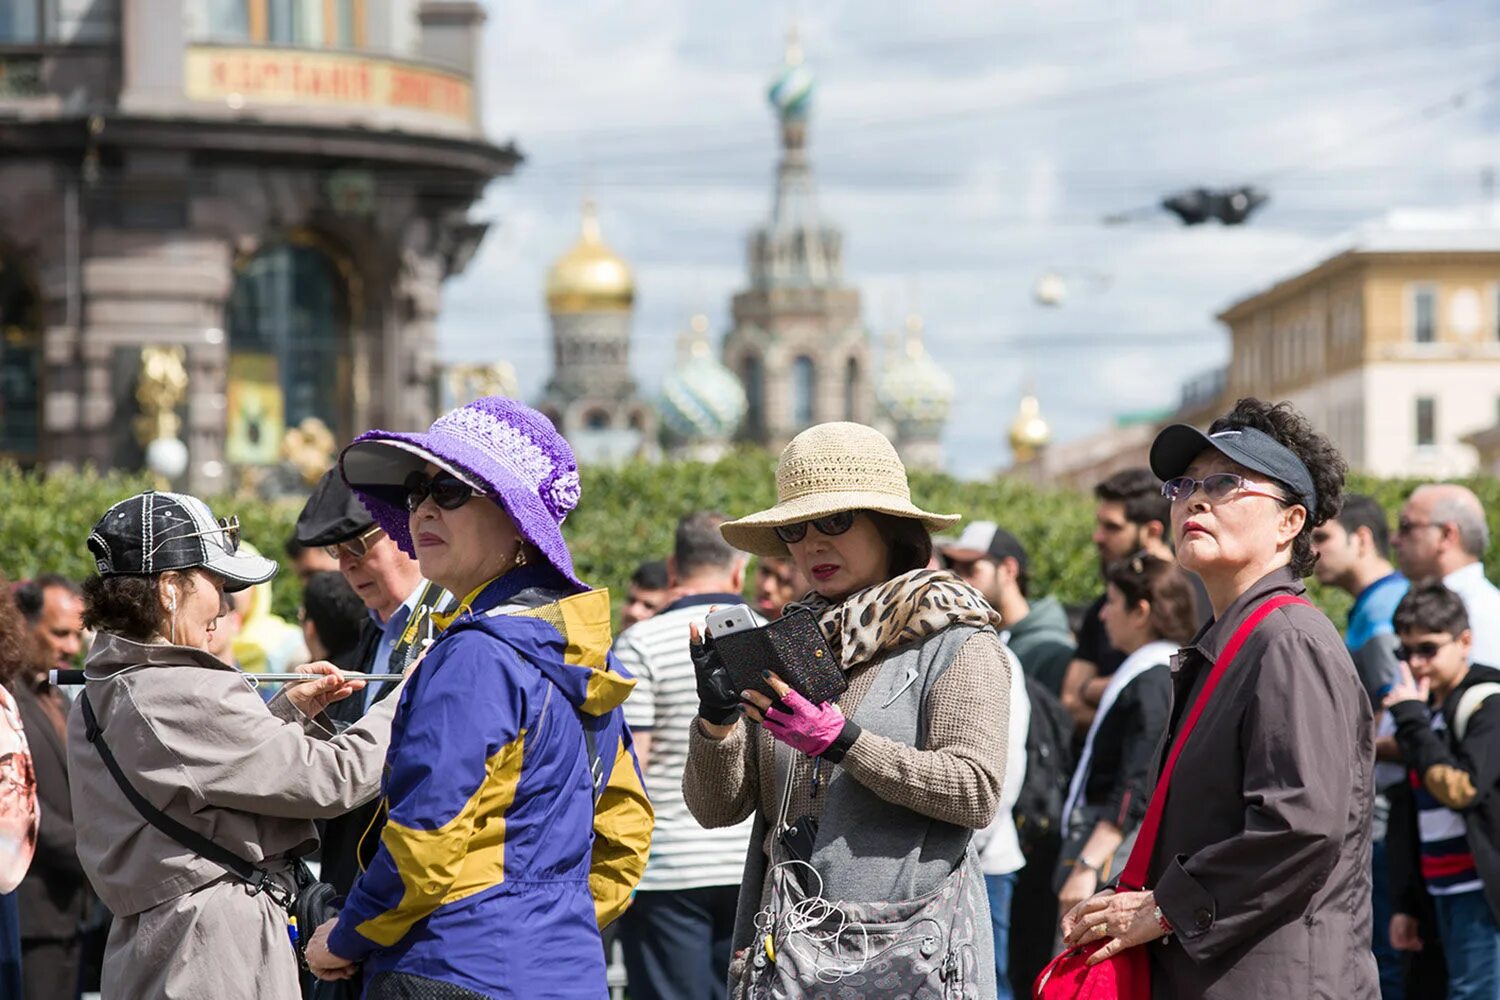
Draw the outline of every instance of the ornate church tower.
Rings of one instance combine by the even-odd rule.
[[[581,464],[615,463],[637,457],[656,456],[656,413],[639,395],[630,368],[630,342],[635,285],[629,264],[603,242],[593,203],[584,201],[579,240],[551,266],[546,283],[546,296],[552,327],[554,370],[538,407],[570,442]]]
[[[869,339],[861,318],[860,292],[842,283],[842,235],[820,219],[806,144],[813,84],[794,31],[789,37],[784,65],[771,83],[769,99],[779,119],[782,154],[777,171],[775,195],[770,220],[752,234],[748,246],[750,287],[733,297],[733,328],[723,343],[723,361],[745,386],[748,408],[740,437],[778,449],[808,425],[833,420],[873,421],[875,415]]]

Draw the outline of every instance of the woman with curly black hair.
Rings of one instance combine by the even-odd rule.
[[[1149,459],[1172,505],[1172,524],[1180,565],[1203,578],[1215,616],[1176,657],[1174,704],[1152,801],[1120,886],[1083,901],[1063,918],[1069,945],[1102,943],[1097,961],[1141,945],[1148,951],[1153,996],[1174,998],[1327,997],[1372,1000],[1378,995],[1375,965],[1369,946],[1373,730],[1371,709],[1337,629],[1303,597],[1303,578],[1316,562],[1310,533],[1340,510],[1346,463],[1292,406],[1244,398],[1205,433],[1185,424],[1168,427],[1155,440]]]

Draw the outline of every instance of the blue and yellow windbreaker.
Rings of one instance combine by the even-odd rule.
[[[376,856],[351,890],[329,942],[333,953],[364,962],[365,978],[389,969],[442,980],[494,997],[602,998],[608,995],[599,929],[623,912],[646,864],[654,818],[620,707],[635,683],[610,654],[610,606],[602,590],[566,595],[568,585],[548,567],[515,569],[465,600],[406,684],[394,718],[383,791],[387,817]],[[588,748],[593,745],[602,768],[596,789]]]

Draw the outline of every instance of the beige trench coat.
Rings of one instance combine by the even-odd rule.
[[[376,796],[397,697],[385,698],[369,715],[341,734],[300,714],[283,696],[266,705],[243,673],[200,650],[163,644],[145,644],[101,633],[86,664],[86,691],[110,748],[137,790],[163,812],[222,846],[271,870],[283,870],[318,844],[313,820],[336,816]],[[87,739],[81,712],[76,704],[69,718],[68,756],[80,860],[96,892],[115,915],[103,967],[103,1000],[166,998],[233,1000],[295,1000],[299,995],[296,964],[283,909],[150,826],[129,803]]]

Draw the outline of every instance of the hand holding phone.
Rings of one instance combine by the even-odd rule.
[[[710,637],[702,636],[695,624],[690,629],[690,656],[694,666],[697,692],[699,697],[698,716],[710,725],[728,725],[738,717],[740,709],[739,689],[735,687]]]
[[[766,671],[776,674],[814,705],[833,701],[847,689],[847,678],[823,635],[816,617],[802,609],[758,628],[747,607],[742,616],[727,608],[720,620],[728,630],[713,632],[715,646],[737,690],[755,690],[775,702],[777,695],[763,678]]]

